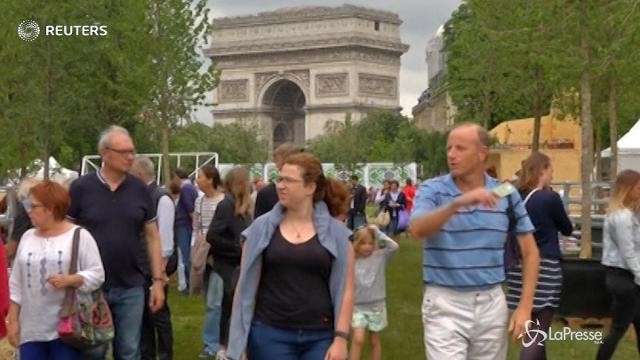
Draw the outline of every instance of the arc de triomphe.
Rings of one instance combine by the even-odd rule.
[[[348,5],[337,7],[307,7],[287,8],[255,15],[214,19],[213,46],[205,51],[221,72],[219,86],[214,92],[214,106],[213,115],[216,123],[228,123],[241,120],[253,122],[260,125],[272,146],[288,141],[303,145],[307,140],[324,133],[325,126],[329,120],[343,121],[348,113],[355,122],[374,109],[400,110],[398,84],[401,56],[409,47],[401,42],[399,32],[401,21],[395,13]]]

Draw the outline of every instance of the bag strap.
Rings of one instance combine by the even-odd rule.
[[[523,202],[525,203],[523,204],[526,204],[530,198],[531,198],[533,194],[539,190],[541,190],[541,188],[536,188],[532,190],[525,198]]]
[[[510,233],[514,231],[516,227],[517,221],[514,208],[511,197],[511,193],[507,196],[508,206],[506,212],[509,222],[508,228],[508,232]]]
[[[65,290],[65,294],[59,314],[60,317],[68,316],[72,314],[75,308],[76,288],[74,287],[67,287]],[[77,265],[80,233],[81,227],[79,226],[75,228],[73,236],[71,258],[69,270],[69,274],[75,274],[77,271]]]
[[[69,274],[75,274],[77,271],[78,263],[77,265],[78,259],[80,231],[81,229],[79,226],[75,228],[73,236],[72,248],[70,264],[69,270]]]

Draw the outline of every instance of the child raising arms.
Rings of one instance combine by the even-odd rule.
[[[387,236],[374,225],[368,225],[357,230],[353,237],[353,244],[356,257],[355,266],[355,298],[352,322],[353,334],[350,355],[350,360],[359,360],[366,334],[370,333],[371,353],[371,360],[378,360],[382,359],[381,341],[378,333],[387,326],[386,301],[386,285],[385,276],[386,264],[399,247],[397,243]]]

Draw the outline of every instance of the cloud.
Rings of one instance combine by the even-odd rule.
[[[402,42],[410,45],[409,51],[402,56],[402,64],[400,78],[400,104],[405,115],[411,115],[411,109],[417,102],[417,98],[427,86],[428,75],[425,60],[425,49],[427,42],[440,26],[449,18],[451,14],[460,4],[462,0],[349,0],[349,4],[369,7],[397,13],[403,22],[400,28]],[[285,7],[312,6],[339,6],[344,4],[345,0],[272,0],[268,1],[260,0],[208,0],[214,17],[249,15],[270,11]]]

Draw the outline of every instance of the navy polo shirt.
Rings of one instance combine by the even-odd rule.
[[[145,281],[139,252],[143,239],[142,235],[145,224],[156,222],[156,213],[151,196],[144,183],[129,174],[114,192],[100,175],[98,171],[81,177],[72,183],[70,187],[71,206],[68,212],[68,217],[77,224],[87,229],[96,240],[101,256],[105,272],[105,279],[104,288],[108,289],[113,287],[130,288],[144,285]]]

